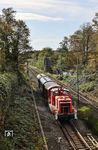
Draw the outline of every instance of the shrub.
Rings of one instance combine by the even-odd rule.
[[[84,106],[78,109],[79,118],[80,117],[82,119],[86,119],[90,116],[91,112],[90,108],[86,106]]]
[[[0,74],[0,119],[1,125],[0,123],[1,127],[1,131],[4,123],[4,121],[5,115],[9,107],[10,102],[11,104],[11,99],[12,93],[14,88],[12,87],[15,87],[16,84],[15,84],[17,80],[17,78],[15,74],[11,73],[3,73],[5,74]]]
[[[81,91],[84,92],[88,92],[93,91],[95,86],[95,82],[86,82],[88,83],[84,83],[79,86]]]
[[[86,121],[89,126],[96,135],[98,135],[98,119],[96,118],[92,115],[91,114],[88,118],[88,120]]]
[[[86,122],[90,128],[91,128],[94,133],[96,133],[97,136],[98,134],[98,119],[96,118],[95,117],[91,112],[91,109],[89,107],[85,106],[82,107],[78,109],[78,114],[79,118],[85,120],[83,121],[87,121]]]

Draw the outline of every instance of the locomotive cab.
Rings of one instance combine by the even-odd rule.
[[[72,116],[73,118],[74,114],[74,109],[72,103],[71,95],[68,89],[62,88],[55,88],[51,89],[51,105],[52,109],[56,116],[57,119],[57,116],[61,116],[59,117],[64,116],[62,117],[67,116]]]
[[[59,92],[57,88],[55,88],[51,90],[51,104],[54,105],[55,105],[55,97],[58,96],[59,96]]]

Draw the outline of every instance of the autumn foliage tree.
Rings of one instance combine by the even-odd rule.
[[[19,55],[24,52],[30,50],[31,50],[31,48],[29,44],[29,30],[24,21],[20,20],[16,20],[15,18],[15,14],[16,12],[11,8],[7,8],[9,9],[3,9],[2,11],[2,15],[0,17],[0,43],[1,55],[3,54],[5,60],[3,65],[1,66],[1,70],[18,70]],[[2,61],[1,59],[0,61]]]

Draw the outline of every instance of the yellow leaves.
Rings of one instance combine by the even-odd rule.
[[[3,22],[2,25],[2,30],[6,33],[8,33],[12,31],[12,29],[11,25],[7,24],[9,23]]]

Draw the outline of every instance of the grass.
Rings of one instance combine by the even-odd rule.
[[[9,108],[10,103],[11,105],[11,101],[13,98],[13,92],[14,88],[17,84],[17,78],[16,74],[12,73],[0,73],[0,134],[3,130],[4,126],[4,122],[5,116]],[[2,136],[3,135],[0,135],[0,139]]]
[[[98,120],[92,113],[90,108],[86,106],[84,106],[78,109],[78,114],[79,118],[84,120],[93,132],[97,135],[98,135]]]
[[[28,88],[24,82],[25,81],[21,81],[21,85],[15,87],[14,92],[14,96],[13,100],[12,97],[10,100],[11,102],[7,111],[7,113],[5,117],[4,124],[4,129],[2,133],[2,138],[0,139],[1,141],[0,146],[0,150],[43,150],[43,140],[41,136],[39,125],[36,118],[37,118],[35,114],[35,110],[33,104],[33,102],[28,92]],[[4,137],[4,130],[13,130],[14,134],[14,136],[12,137]],[[28,77],[25,78],[28,80]],[[9,91],[10,93],[12,92],[10,91]]]

